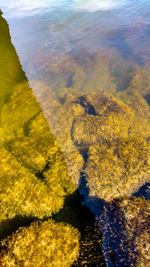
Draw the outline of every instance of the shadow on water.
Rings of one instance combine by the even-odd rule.
[[[132,266],[136,266],[139,255],[137,250],[135,248],[136,239],[145,229],[147,232],[148,226],[147,219],[140,225],[136,216],[136,212],[135,213],[135,218],[133,224],[138,227],[129,230],[130,224],[130,220],[128,223],[125,215],[124,210],[120,205],[122,199],[116,199],[111,202],[107,202],[102,199],[95,197],[89,197],[89,189],[87,184],[85,172],[81,173],[79,191],[80,189],[80,193],[84,195],[84,202],[94,214],[96,218],[97,222],[97,226],[100,230],[102,234],[102,251],[104,255],[106,264],[109,267],[116,266],[121,267],[125,266],[127,267]],[[146,183],[146,184],[139,188],[139,190],[135,193],[132,196],[139,198],[139,197],[143,198],[143,196],[146,200],[150,200],[150,183]],[[132,200],[132,197],[131,198],[131,203],[135,201],[133,205],[136,211],[136,204],[137,206],[138,202],[136,203],[136,200]]]
[[[131,196],[139,197],[143,197],[147,200],[150,200],[150,183],[147,183],[145,184],[139,188],[140,189]]]
[[[144,96],[145,99],[149,106],[150,104],[150,94],[148,94]]]
[[[38,219],[37,217],[27,216],[16,215],[16,216],[11,219],[2,220],[0,223],[0,239],[6,238],[9,234],[10,235],[21,227],[28,226],[30,226],[32,222],[37,221]]]
[[[78,260],[72,265],[73,267],[78,266],[98,266],[96,267],[102,266],[106,266],[105,261],[102,250],[102,237],[99,225],[95,223],[95,218],[94,213],[92,213],[88,207],[88,205],[84,206],[84,197],[80,193],[77,189],[73,194],[65,198],[64,205],[63,209],[62,209],[56,214],[51,217],[57,222],[63,222],[71,224],[74,227],[78,228],[81,234],[80,247],[80,254]]]

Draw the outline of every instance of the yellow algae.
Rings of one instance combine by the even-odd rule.
[[[120,138],[117,142],[113,142],[109,144],[103,144],[99,146],[98,145],[94,145],[89,148],[89,156],[86,171],[89,190],[89,195],[101,198],[106,201],[110,201],[114,198],[132,194],[134,192],[142,185],[149,180],[150,170],[150,148],[143,138]]]
[[[65,224],[61,223],[57,223],[49,219],[48,221],[32,223],[30,227],[22,227],[17,230],[12,236],[7,239],[2,241],[1,244],[5,249],[0,253],[0,265],[4,267],[5,266],[35,266],[39,267],[46,266],[64,266],[69,267],[74,261],[78,257],[79,251],[79,241],[80,235],[77,229]]]

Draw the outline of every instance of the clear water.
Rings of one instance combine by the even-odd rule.
[[[67,160],[68,154],[74,150],[80,152],[86,162],[86,152],[87,147],[80,148],[72,145],[71,141],[66,140],[61,136],[60,132],[67,135],[66,129],[68,117],[64,112],[64,118],[58,114],[61,109],[60,104],[63,106],[64,100],[67,93],[87,94],[92,91],[103,90],[115,95],[120,91],[127,89],[136,70],[145,68],[150,72],[150,2],[147,0],[136,0],[131,1],[127,0],[65,0],[31,0],[4,0],[0,4],[3,14],[9,24],[12,40],[20,59],[21,63],[36,96],[41,105],[44,114],[49,122],[50,128],[60,142]],[[88,190],[84,191],[85,184],[82,184],[81,190],[87,198]],[[150,91],[146,92],[147,100],[146,104],[150,102]],[[53,95],[59,103],[55,104],[54,102]],[[145,117],[146,112],[141,115],[149,120],[149,117]],[[74,170],[76,167],[76,162],[74,167],[69,168]],[[147,194],[147,199],[149,199],[149,190]],[[138,192],[135,192],[135,196],[138,196]],[[48,94],[48,101],[45,100]],[[59,112],[57,113],[57,104]]]
[[[58,64],[58,55],[67,55],[75,57],[86,55],[90,56],[98,52],[106,54],[109,52],[111,55],[106,57],[113,58],[113,61],[124,59],[123,65],[129,64],[129,60],[139,65],[144,64],[149,60],[150,56],[149,41],[150,43],[150,23],[149,19],[150,11],[150,5],[149,1],[145,0],[130,1],[126,0],[122,1],[118,0],[88,1],[81,0],[67,1],[61,0],[57,1],[53,0],[35,1],[25,1],[9,0],[1,2],[1,8],[4,12],[4,16],[9,23],[13,42],[19,55],[24,69],[30,79],[35,78],[36,73],[35,69],[39,67],[38,59],[34,65],[34,72],[30,67],[33,63],[33,59],[45,56],[51,58],[53,64]],[[52,79],[50,82],[53,83]]]

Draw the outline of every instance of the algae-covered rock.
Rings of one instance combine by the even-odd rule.
[[[116,52],[112,50],[113,51],[108,51],[96,52],[89,56],[88,55],[82,56],[81,54],[79,61],[80,66],[83,66],[84,71],[85,75],[85,79],[84,82],[81,87],[83,92],[89,93],[90,92],[99,90],[103,90],[108,93],[112,94],[116,92],[116,86],[114,77],[111,75],[110,71],[110,67],[114,61],[118,56]],[[85,63],[86,60],[86,65]]]
[[[35,53],[30,61],[30,65],[28,67],[28,71],[30,74],[30,78],[36,80],[40,80],[46,82],[52,89],[58,98],[63,96],[63,94],[71,92],[87,92],[96,91],[100,89],[112,93],[116,92],[116,85],[113,77],[110,72],[110,67],[116,58],[116,52],[112,51],[94,52],[96,53],[88,54],[83,52],[81,53],[70,55],[72,54],[65,54],[53,55],[48,54],[44,51],[37,52],[39,53]]]
[[[15,218],[15,216],[25,216],[43,218],[50,216],[54,213],[58,212],[63,206],[65,196],[71,194],[76,188],[68,171],[64,156],[54,136],[50,133],[50,129],[42,113],[41,107],[37,101],[21,68],[15,49],[11,43],[8,26],[5,21],[0,16],[0,23],[3,23],[3,30],[8,32],[4,36],[8,38],[2,38],[3,49],[9,50],[9,58],[5,57],[1,57],[1,63],[5,66],[3,74],[3,85],[5,88],[5,96],[9,91],[9,97],[0,107],[1,116],[0,127],[0,149],[1,153],[0,170],[0,186],[1,190],[0,199],[0,221],[9,220]],[[7,65],[9,69],[9,64],[15,64],[17,70],[13,78],[10,72],[6,73]],[[8,45],[4,46],[5,41]],[[15,77],[19,75],[20,79]],[[13,71],[15,71],[12,66]]]
[[[7,180],[7,187],[1,196],[1,203],[2,207],[5,212],[1,212],[1,219],[10,218],[16,215],[36,216],[40,218],[46,216],[50,216],[52,212],[56,212],[63,206],[64,196],[73,192],[75,189],[68,171],[66,162],[56,140],[50,132],[49,127],[34,96],[32,95],[32,91],[26,81],[26,84],[20,84],[16,86],[8,102],[3,106],[1,114],[2,113],[1,128],[3,132],[3,140],[2,140],[5,151],[2,147],[3,160],[1,162],[1,184],[5,177]],[[29,194],[28,190],[33,193]],[[7,189],[10,191],[8,195]]]
[[[147,102],[144,98],[136,89],[135,87],[134,89],[129,87],[127,89],[121,92],[118,92],[116,95],[116,97],[120,98],[121,100],[133,109],[136,113],[136,114],[140,115],[144,117],[148,117],[150,113],[150,111],[149,106]]]
[[[80,105],[84,107],[87,116],[79,116],[74,120],[72,128],[72,136],[73,140],[76,145],[90,145],[95,143],[110,142],[120,137],[128,137],[129,128],[131,127],[134,116],[134,114],[130,108],[122,102],[118,100],[114,97],[106,93],[100,91],[98,92],[92,93],[88,95],[84,95],[79,97],[77,101]]]
[[[49,221],[32,223],[30,227],[23,227],[19,229],[11,236],[1,242],[1,246],[4,248],[1,252],[0,257],[0,264],[2,267],[7,266],[17,267],[24,266],[35,266],[39,267],[48,266],[70,266],[77,258],[79,254],[79,240],[80,236],[78,230],[68,225],[61,223],[56,223],[52,220],[47,220]]]
[[[114,261],[117,266],[144,266],[148,267],[150,264],[150,257],[149,253],[150,247],[150,229],[149,225],[150,217],[150,203],[142,198],[130,197],[122,197],[124,198],[116,199],[112,203],[107,203],[103,214],[101,217],[101,227],[103,233],[104,245],[104,250],[111,250],[114,256]]]
[[[149,104],[147,100],[148,100],[144,92],[144,87],[146,87],[147,93],[150,92],[150,88],[149,85],[145,85],[146,81],[146,79],[142,78],[140,79],[143,79],[143,83],[142,81],[139,82],[135,75],[128,88],[125,90],[116,94],[116,97],[118,97],[131,108],[135,112],[135,116],[133,122],[132,129],[130,129],[130,135],[135,136],[137,136],[145,138],[149,138],[150,134],[150,109]],[[138,74],[136,75],[142,77],[144,70],[138,70]],[[147,80],[150,79],[148,75]]]
[[[125,117],[124,118],[128,119],[133,116],[132,111],[128,106],[118,99],[110,94],[100,90],[96,91],[98,92],[93,92],[87,95],[84,95],[80,97],[78,101],[80,102],[83,107],[85,107],[86,111],[86,113],[96,115],[107,115],[111,113],[118,113]]]
[[[108,144],[94,145],[89,148],[89,155],[88,160],[87,167],[85,171],[87,175],[87,179],[89,190],[90,196],[98,197],[106,201],[110,201],[114,198],[119,197],[126,195],[130,195],[146,182],[149,181],[150,173],[150,148],[143,138],[121,138],[115,142],[109,143]]]
[[[67,88],[68,91],[73,90],[80,90],[81,86],[85,79],[85,75],[84,70],[81,66],[79,66],[74,58],[70,55],[65,54],[53,55],[48,55],[44,52],[39,52],[38,50],[38,53],[34,54],[30,63],[28,70],[32,79],[36,80],[40,80],[46,82],[53,89],[57,96],[63,95],[62,94],[62,92],[63,88]]]
[[[150,93],[150,71],[148,69],[144,68],[140,68],[135,72],[135,76],[134,74],[133,78],[130,83],[129,87],[132,88],[136,89],[140,94],[146,98],[147,98],[147,99],[149,103],[148,97]]]
[[[72,126],[74,118],[84,114],[84,108],[78,103],[77,103],[71,99],[78,98],[73,93],[70,101],[66,95],[66,100],[64,104],[62,104],[57,100],[49,87],[42,82],[37,81],[33,81],[32,84],[35,88],[35,92],[37,92],[37,99],[41,104],[43,112],[49,124],[51,131],[57,139],[60,145],[65,156],[65,160],[66,160],[69,172],[74,182],[78,184],[80,176],[80,172],[83,167],[83,158],[74,144],[72,138]],[[45,98],[45,90],[42,88],[46,88],[47,93]]]

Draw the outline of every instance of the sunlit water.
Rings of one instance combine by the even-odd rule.
[[[149,43],[150,41],[150,23],[149,19],[150,11],[150,3],[146,0],[130,1],[126,0],[122,1],[118,0],[105,0],[101,1],[97,0],[93,1],[76,0],[68,1],[60,0],[28,1],[9,0],[2,1],[0,6],[4,13],[4,16],[9,23],[13,41],[25,70],[29,78],[35,78],[29,67],[37,56],[41,53],[51,58],[60,55],[70,55],[75,57],[85,54],[92,55],[97,52],[110,51],[113,57],[122,57],[125,63],[132,60],[138,64],[143,64],[149,59],[150,55]]]
[[[114,94],[127,88],[129,84],[133,74],[136,69],[145,67],[149,69],[150,63],[150,2],[147,0],[127,1],[129,0],[71,0],[42,0],[27,1],[21,0],[7,0],[0,3],[0,7],[9,24],[12,40],[20,59],[24,70],[33,88],[35,95],[37,95],[52,131],[60,141],[65,155],[67,155],[68,143],[64,144],[63,139],[61,140],[59,131],[65,130],[60,123],[60,129],[55,132],[55,127],[58,126],[51,114],[55,117],[55,112],[49,111],[53,105],[51,98],[48,101],[49,106],[45,105],[45,100],[47,91],[51,90],[62,105],[65,94],[70,92],[79,93],[88,93],[92,91],[103,90],[108,92]],[[43,91],[42,96],[40,90]],[[45,99],[43,95],[46,95]]]

